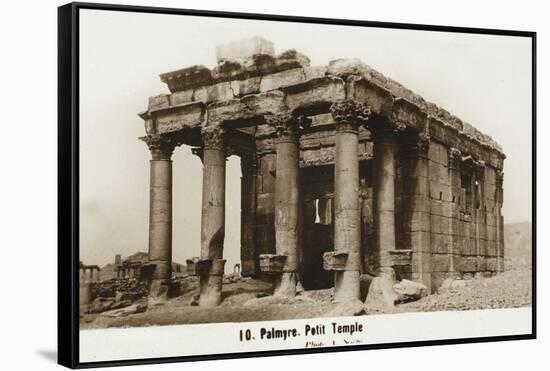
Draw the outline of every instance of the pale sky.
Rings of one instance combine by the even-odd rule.
[[[162,73],[198,64],[213,68],[215,64],[215,45],[253,36],[261,36],[273,42],[277,53],[293,48],[310,57],[312,65],[325,65],[331,60],[341,58],[357,58],[490,135],[501,144],[507,157],[504,163],[504,223],[531,221],[532,164],[531,159],[531,42],[530,38],[308,24],[90,10],[81,10],[80,27],[80,255],[85,264],[103,264],[114,261],[115,254],[129,255],[137,251],[148,251],[149,153],[146,145],[137,138],[145,134],[143,122],[136,114],[146,109],[148,96],[170,92],[157,76]],[[200,228],[202,164],[187,146],[176,148],[173,160],[173,259],[180,263],[200,253]],[[233,156],[227,162],[225,255],[228,270],[239,261],[240,221],[240,160]]]

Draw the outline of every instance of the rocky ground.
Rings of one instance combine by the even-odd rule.
[[[425,297],[417,301],[403,304],[398,306],[402,311],[437,311],[460,310],[487,309],[524,307],[531,305],[532,297],[531,276],[533,272],[529,269],[507,271],[491,278],[483,278],[471,280],[471,284],[465,287],[441,290],[436,294]]]
[[[344,306],[331,303],[333,289],[309,291],[302,293],[292,300],[274,298],[270,296],[271,284],[262,281],[245,278],[227,277],[224,286],[224,300],[219,307],[206,309],[197,307],[195,299],[198,293],[198,280],[194,277],[185,277],[178,280],[182,294],[163,303],[154,305],[148,304],[145,298],[136,298],[129,307],[118,303],[125,300],[127,306],[130,295],[119,294],[114,298],[97,298],[89,310],[81,312],[81,329],[115,327],[124,327],[219,322],[239,322],[307,318],[327,316],[355,315],[427,311],[461,310],[524,307],[531,305],[531,269],[523,268],[508,271],[494,277],[462,281],[457,285],[441,290],[437,293],[412,301],[385,308],[364,306],[359,300]],[[108,310],[97,309],[104,301],[114,301]]]

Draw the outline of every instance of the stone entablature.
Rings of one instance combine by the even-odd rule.
[[[330,103],[346,98],[366,104],[378,115],[389,121],[402,123],[408,127],[428,133],[432,140],[454,147],[501,170],[504,156],[500,147],[494,140],[445,110],[431,103],[357,60],[337,60],[330,62],[328,66],[310,67],[307,58],[301,57],[293,59],[289,57],[299,55],[294,52],[283,53],[285,63],[265,65],[257,55],[231,70],[239,73],[217,74],[202,67],[192,67],[183,71],[161,75],[165,83],[177,79],[179,85],[186,85],[186,90],[176,90],[172,87],[173,93],[169,95],[158,95],[149,99],[148,110],[139,115],[146,120],[146,130],[148,134],[162,134],[177,131],[198,128],[213,122],[225,122],[229,127],[249,126],[255,121],[255,125],[261,125],[263,115],[289,110],[306,112],[312,116],[327,114]],[[320,120],[317,126],[330,125],[334,122]],[[209,73],[209,77],[199,81],[196,76]]]

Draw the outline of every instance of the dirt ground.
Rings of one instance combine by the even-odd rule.
[[[145,312],[114,318],[106,317],[99,314],[81,314],[81,329],[116,327],[126,327],[223,322],[243,322],[322,317],[336,308],[336,304],[331,303],[332,289],[308,291],[302,293],[292,300],[273,300],[268,297],[272,289],[270,283],[246,278],[225,283],[223,290],[224,300],[220,306],[206,309],[193,305],[194,298],[198,293],[198,285],[195,278],[189,277],[182,280],[182,295],[157,305],[149,306]],[[366,310],[366,315],[372,314],[429,311],[463,310],[522,307],[531,305],[531,269],[524,269],[505,272],[494,277],[474,279],[467,287],[445,290],[428,296],[414,302],[400,304],[385,310]]]

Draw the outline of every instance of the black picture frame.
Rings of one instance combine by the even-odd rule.
[[[536,135],[536,72],[536,32],[524,31],[455,27],[400,23],[395,23],[273,15],[136,6],[89,3],[71,3],[58,8],[58,363],[71,368],[81,368],[191,361],[329,352],[455,344],[535,339],[536,335],[537,302],[536,291]],[[254,20],[261,20],[400,29],[491,35],[516,36],[530,38],[532,43],[532,160],[533,167],[532,184],[532,230],[533,234],[532,259],[532,334],[518,335],[425,341],[400,342],[370,345],[359,345],[342,348],[322,348],[266,351],[208,355],[81,363],[79,359],[79,305],[78,301],[79,263],[79,62],[79,11],[83,9],[145,13],[202,16]]]

